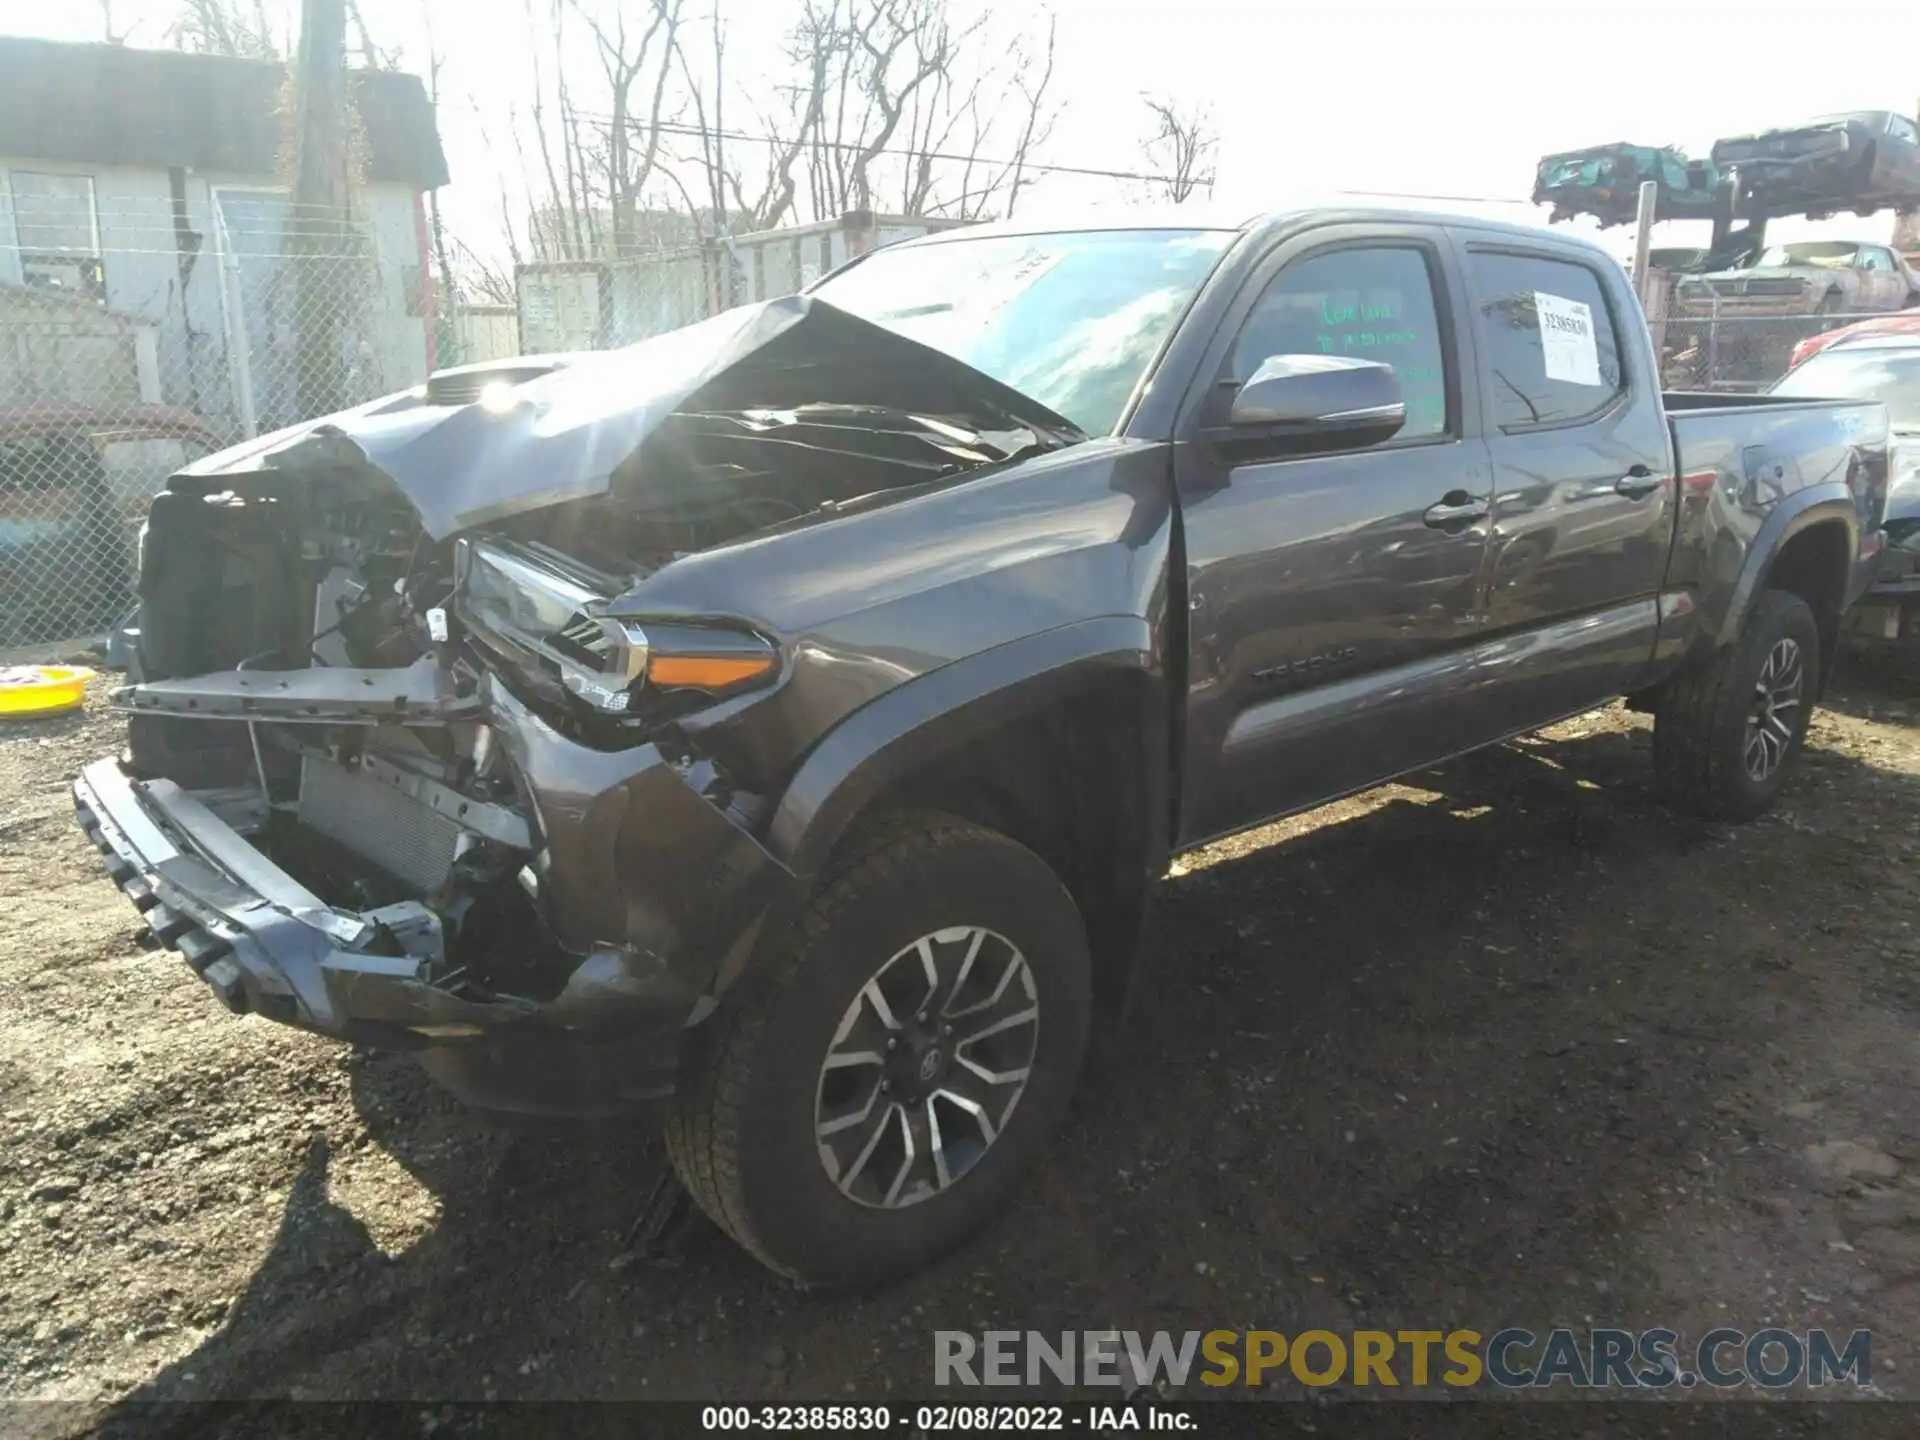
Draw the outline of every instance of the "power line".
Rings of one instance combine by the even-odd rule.
[[[1162,174],[1025,161],[1005,160],[942,151],[924,151],[915,147],[882,146],[872,154],[976,165],[990,170],[1020,168],[1058,174],[1069,174],[1092,178],[1164,183],[1176,177]],[[722,140],[783,146],[792,142],[769,136],[757,136],[742,132],[705,132],[699,127],[663,123],[658,127],[662,133],[700,138],[704,135]],[[808,146],[865,153],[870,148],[857,142],[822,140],[808,140]]]
[[[789,139],[734,130],[716,130],[662,120],[656,127],[661,134],[781,147],[793,143]],[[1095,178],[1163,183],[1175,177],[1169,175],[1080,166],[1060,165],[1029,160],[1022,163],[1025,169]],[[872,152],[877,155],[973,164],[989,169],[1014,167],[1015,161],[889,145]],[[806,141],[806,147],[861,152],[870,148],[856,141],[838,141],[816,136]],[[610,130],[613,116],[576,110],[574,118]],[[454,105],[442,100],[440,109],[456,108],[484,114],[477,104]]]
[[[1534,201],[1514,197],[1435,194],[1361,189],[1332,189],[1320,193],[1345,197],[1410,200],[1444,203],[1491,204],[1532,208]],[[1167,174],[1027,160],[1019,163],[1024,170],[1091,178],[1161,184],[1176,178]],[[790,139],[735,130],[716,130],[664,120],[656,127],[661,134],[734,143],[786,146],[792,143]],[[1014,168],[1016,161],[890,145],[872,152],[877,155],[975,165],[989,170]],[[807,147],[862,152],[869,147],[855,141],[839,141],[818,137],[807,140]],[[574,112],[575,118],[609,129],[614,117],[596,112]],[[443,100],[440,108],[456,108],[482,114],[478,104],[451,105]]]

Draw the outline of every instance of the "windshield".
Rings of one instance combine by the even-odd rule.
[[[1773,395],[1813,398],[1874,400],[1887,404],[1892,425],[1904,429],[1920,428],[1920,347],[1853,349],[1842,346],[1817,353],[1776,383]]]
[[[835,306],[948,354],[1040,402],[1094,436],[1113,433],[1132,393],[1186,307],[1238,232],[1155,230],[1078,232],[984,237],[880,251],[812,291]]]
[[[1766,249],[1759,260],[1757,268],[1780,267],[1803,265],[1819,265],[1844,268],[1855,263],[1859,247],[1853,243],[1822,241],[1772,246]]]

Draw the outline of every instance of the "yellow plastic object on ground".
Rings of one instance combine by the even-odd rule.
[[[82,666],[20,665],[0,667],[0,719],[32,718],[59,714],[79,708],[84,704],[86,681],[93,672]]]

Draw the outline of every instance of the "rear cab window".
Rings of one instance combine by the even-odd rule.
[[[1599,273],[1582,262],[1522,252],[1475,248],[1469,250],[1469,269],[1475,295],[1473,320],[1490,423],[1504,433],[1587,423],[1610,409],[1626,390],[1619,336]]]

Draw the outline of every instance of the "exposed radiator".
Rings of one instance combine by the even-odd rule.
[[[393,787],[310,754],[303,757],[299,813],[304,824],[424,893],[437,888],[451,870],[461,829],[455,823]]]

